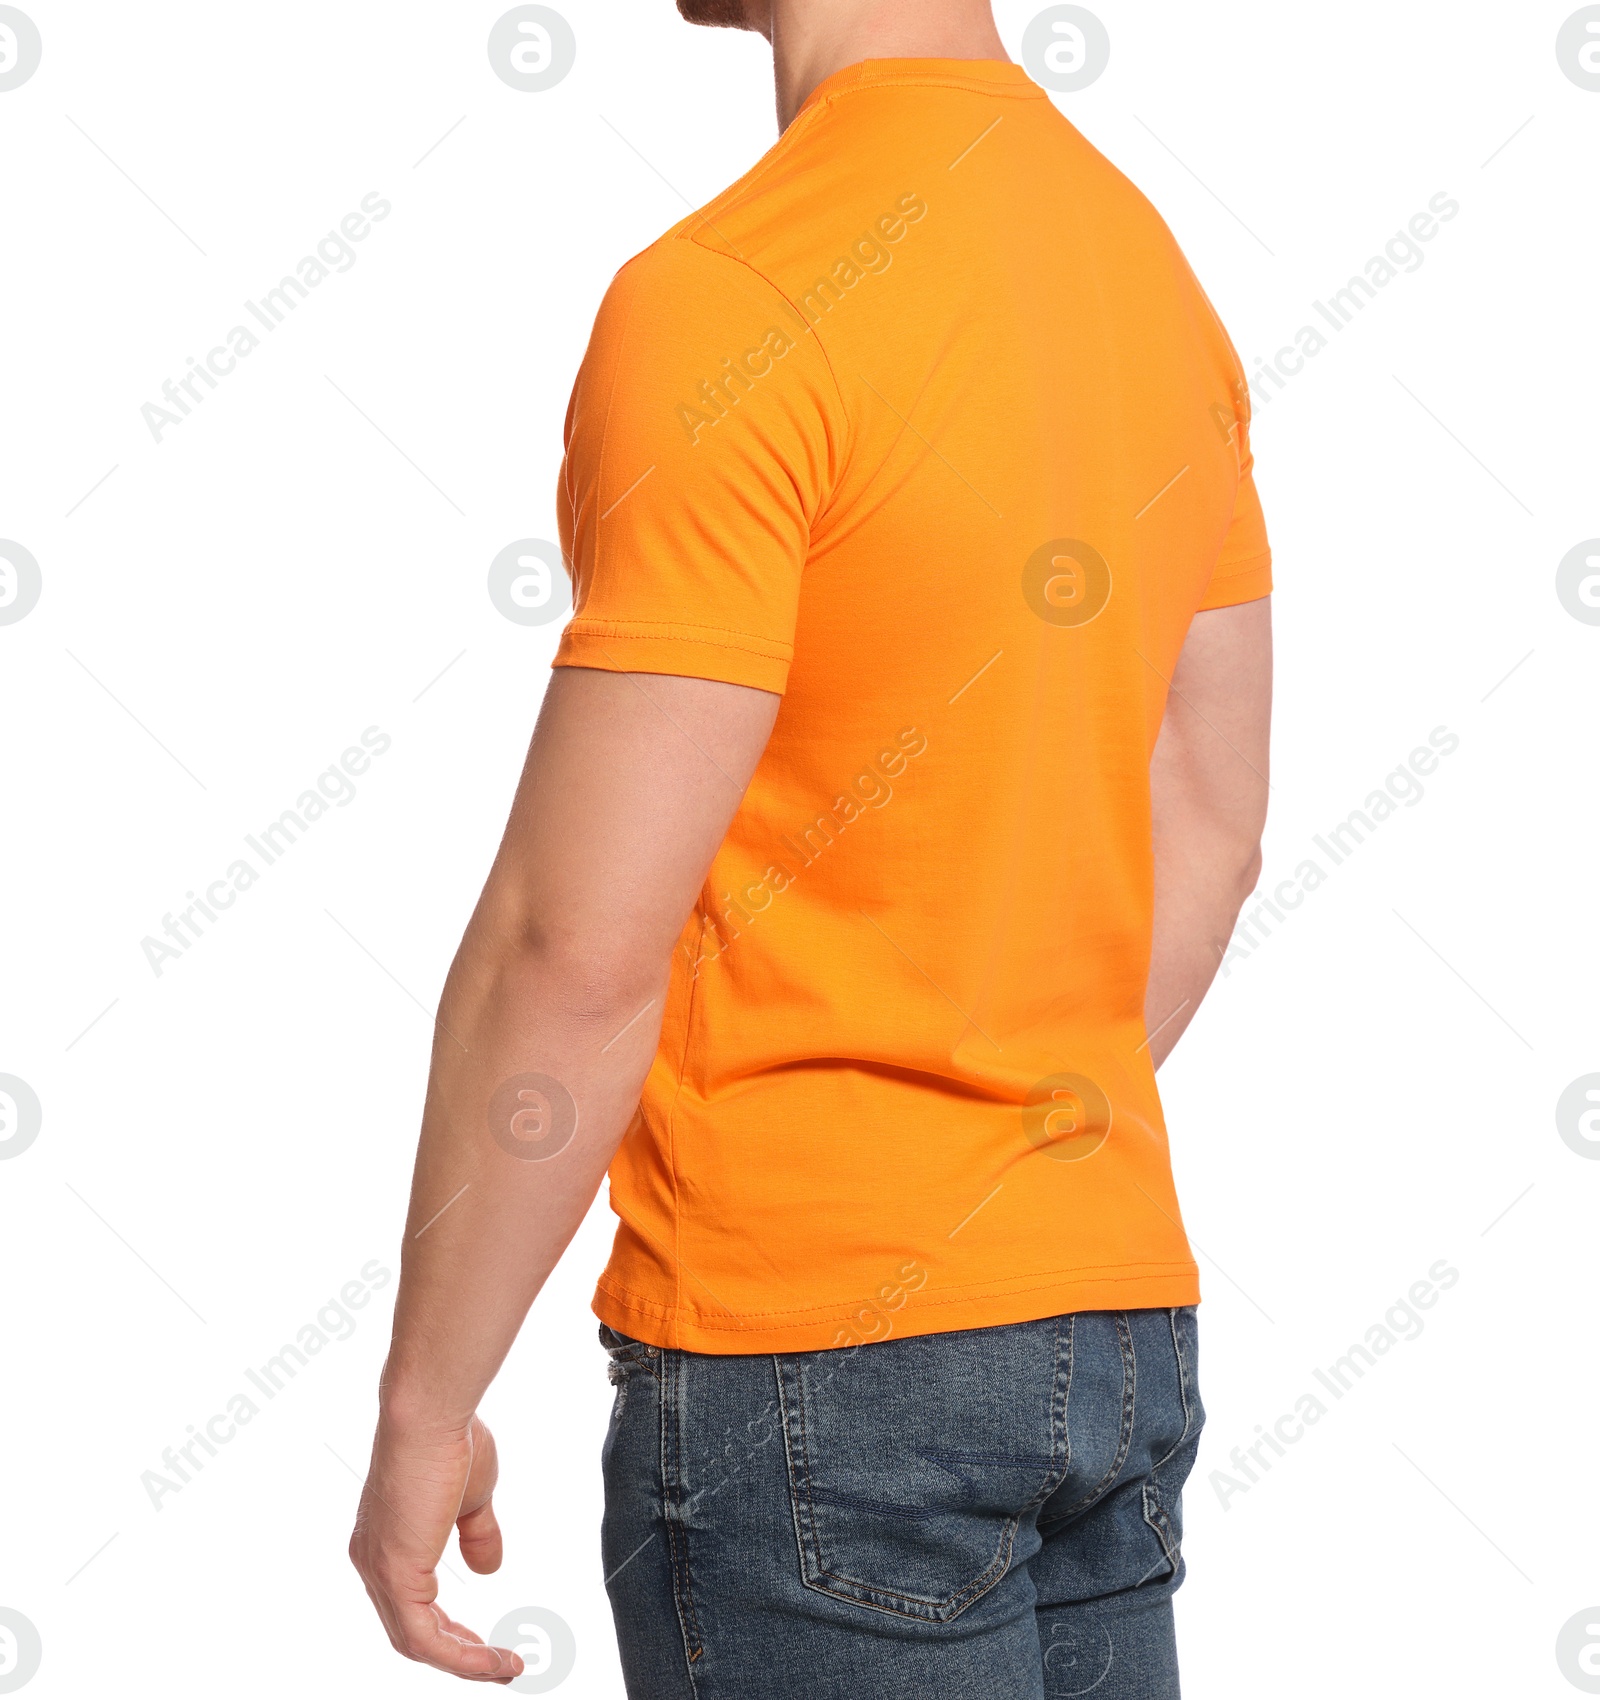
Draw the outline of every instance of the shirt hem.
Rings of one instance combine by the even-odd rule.
[[[702,678],[745,686],[783,695],[787,683],[789,658],[771,652],[780,647],[767,640],[749,639],[749,646],[703,638],[620,631],[616,629],[578,630],[570,625],[561,638],[552,667],[577,666],[609,671],[650,673]]]
[[[909,1294],[898,1309],[888,1310],[875,1303],[846,1303],[787,1321],[764,1316],[686,1314],[620,1288],[602,1276],[591,1307],[603,1323],[648,1344],[714,1355],[785,1353],[840,1349],[877,1340],[1021,1323],[1076,1311],[1182,1308],[1199,1303],[1198,1268],[1193,1263],[1090,1271],[1056,1277],[1042,1284],[1028,1278],[1009,1292]],[[870,1329],[863,1327],[863,1316],[871,1317]]]
[[[1201,611],[1236,605],[1263,598],[1273,591],[1270,550],[1240,563],[1219,569],[1199,606]]]

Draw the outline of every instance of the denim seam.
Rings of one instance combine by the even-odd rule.
[[[693,1691],[698,1692],[693,1666],[705,1649],[694,1606],[690,1576],[687,1534],[675,1514],[681,1498],[681,1433],[683,1428],[681,1405],[681,1361],[668,1365],[663,1352],[661,1408],[662,1436],[663,1520],[666,1528],[675,1602],[685,1649],[687,1674]]]
[[[1175,1571],[1180,1560],[1181,1548],[1173,1537],[1169,1517],[1162,1499],[1158,1474],[1188,1440],[1193,1419],[1193,1411],[1190,1399],[1192,1376],[1178,1337],[1176,1323],[1177,1309],[1168,1308],[1169,1327],[1177,1366],[1180,1398],[1185,1413],[1182,1433],[1169,1452],[1150,1468],[1141,1493],[1143,1518],[1156,1534],[1168,1562]]]
[[[1066,1479],[1070,1471],[1071,1448],[1067,1417],[1074,1364],[1075,1315],[1054,1318],[1054,1371],[1051,1407],[1051,1434],[1052,1468],[1040,1490],[1024,1510],[1040,1508]],[[1061,1323],[1067,1323],[1066,1352],[1063,1360]]]
[[[1192,1377],[1177,1335],[1176,1322],[1177,1309],[1168,1308],[1169,1325],[1178,1369],[1179,1392],[1184,1414],[1184,1426],[1179,1438],[1167,1454],[1151,1467],[1150,1476],[1154,1477],[1170,1460],[1188,1440],[1193,1419],[1193,1413],[1189,1395],[1192,1383]]]
[[[1059,1366],[1058,1375],[1060,1382],[1059,1421],[1063,1458],[1061,1481],[1065,1481],[1070,1473],[1071,1459],[1071,1446],[1069,1417],[1071,1389],[1076,1367],[1076,1315],[1068,1315],[1067,1322],[1066,1365],[1064,1378],[1060,1377]]]
[[[1153,1484],[1147,1481],[1143,1486],[1141,1494],[1142,1513],[1146,1523],[1156,1534],[1167,1563],[1176,1571],[1179,1556],[1165,1509]]]
[[[682,1444],[684,1424],[684,1407],[683,1372],[687,1361],[680,1353],[674,1361],[674,1412],[675,1466],[674,1505],[681,1505],[684,1486],[682,1467]],[[691,1666],[704,1652],[704,1641],[694,1602],[687,1527],[680,1527],[683,1551],[683,1584],[694,1644],[689,1660]]]
[[[1121,1425],[1117,1452],[1105,1475],[1088,1493],[1062,1511],[1042,1521],[1054,1525],[1092,1506],[1113,1484],[1126,1462],[1132,1439],[1136,1385],[1136,1365],[1131,1336],[1125,1313],[1118,1312],[1113,1318],[1123,1362],[1123,1391]]]

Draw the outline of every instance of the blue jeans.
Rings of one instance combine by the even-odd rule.
[[[605,1448],[604,1562],[628,1692],[636,1700],[1039,1700],[1094,1694],[1097,1700],[1175,1700],[1179,1693],[1171,1600],[1182,1579],[1180,1490],[1191,1468],[1204,1415],[1195,1385],[1196,1315],[1188,1309],[1080,1313],[1029,1323],[895,1339],[831,1351],[775,1356],[714,1356],[645,1345],[602,1327],[617,1396]]]

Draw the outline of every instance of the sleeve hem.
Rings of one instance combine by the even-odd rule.
[[[784,646],[752,637],[742,644],[686,636],[621,632],[600,622],[601,629],[578,630],[571,626],[563,633],[552,667],[573,666],[620,672],[643,672],[702,678],[784,694],[790,662]]]
[[[1199,605],[1201,611],[1236,605],[1266,597],[1273,591],[1270,550],[1239,563],[1217,571]]]

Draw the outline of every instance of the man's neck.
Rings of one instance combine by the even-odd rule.
[[[771,36],[780,128],[787,128],[809,94],[831,74],[864,60],[882,58],[1008,59],[994,22],[988,0],[817,0],[772,0]]]

